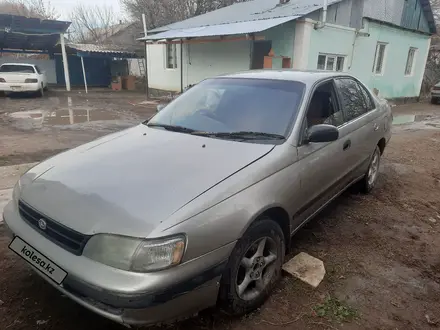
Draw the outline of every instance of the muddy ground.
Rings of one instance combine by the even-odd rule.
[[[194,330],[217,329],[247,329],[251,330],[276,329],[434,329],[440,326],[440,107],[426,104],[414,104],[394,107],[395,115],[411,115],[402,119],[403,124],[395,126],[393,138],[384,155],[379,182],[373,193],[367,196],[345,193],[293,238],[291,257],[300,251],[304,251],[324,260],[327,272],[324,282],[315,290],[296,280],[286,276],[270,299],[259,311],[239,319],[225,316],[215,310],[204,312],[198,317],[176,324],[169,328]],[[112,97],[95,95],[94,98],[75,97],[72,105],[76,107],[90,107],[94,110],[109,110],[121,117],[96,124],[57,125],[46,122],[29,128],[29,121],[15,118],[5,113],[6,105],[9,113],[21,110],[37,110],[48,106],[55,112],[70,107],[64,99],[29,100],[25,99],[0,100],[0,163],[7,164],[39,160],[54,152],[71,147],[106,133],[131,125],[151,112],[147,107],[128,104],[143,101],[142,96]],[[109,330],[122,328],[91,313],[65,298],[36,275],[7,248],[9,241],[4,235],[4,230],[0,225],[0,329],[15,330],[48,329],[72,330],[76,329]]]
[[[144,104],[145,98],[141,93],[117,92],[102,92],[88,94],[76,92],[72,93],[50,92],[43,98],[36,98],[31,95],[16,95],[12,97],[0,97],[0,166],[9,165],[42,160],[56,153],[79,145],[106,134],[132,126],[149,118],[155,111],[155,104]]]

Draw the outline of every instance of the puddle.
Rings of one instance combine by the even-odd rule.
[[[78,124],[99,121],[117,120],[122,119],[121,116],[116,113],[104,110],[82,109],[68,109],[64,110],[54,111],[36,110],[15,112],[8,115],[15,119],[25,119],[33,121],[37,124],[39,123],[54,126],[60,125],[61,126]]]
[[[398,116],[395,116],[393,121],[393,125],[400,125],[409,123],[413,123],[416,119],[416,116],[414,115],[402,115]]]
[[[65,110],[50,112],[45,116],[44,123],[50,125],[71,125],[80,123],[84,123],[96,121],[111,120],[116,120],[121,118],[115,113],[103,110],[92,110],[86,109],[84,110]]]
[[[395,129],[402,130],[415,130],[436,129],[440,129],[440,116],[424,115],[398,115],[400,116],[395,116],[393,121],[393,125],[396,126]]]

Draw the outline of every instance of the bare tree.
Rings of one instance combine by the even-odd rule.
[[[111,7],[105,6],[86,6],[79,4],[73,10],[70,15],[70,20],[72,21],[71,32],[71,37],[75,42],[84,43],[92,43],[101,44],[116,32],[123,21],[118,21],[117,17]]]
[[[147,17],[147,24],[149,29],[161,26],[186,19],[195,16],[230,5],[237,2],[244,2],[250,0],[121,0],[122,5],[132,18],[138,21],[141,13],[145,13]]]
[[[432,9],[434,14],[434,18],[438,21],[440,20],[440,0],[430,0]]]
[[[55,9],[51,4],[50,1],[38,0],[4,0],[0,2],[0,12],[10,14],[43,19],[50,19],[54,20],[59,18],[59,15]]]

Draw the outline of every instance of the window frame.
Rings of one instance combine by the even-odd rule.
[[[174,70],[178,69],[177,49],[177,44],[169,43],[168,43],[164,45],[165,47],[164,55],[165,55],[164,61],[164,65],[166,70]],[[171,48],[173,63],[172,67],[169,67],[169,54],[170,50],[169,48],[171,45]]]
[[[347,55],[336,54],[324,53],[319,53],[318,55],[317,66],[317,70],[325,72],[344,72],[345,70],[345,66]],[[334,66],[333,70],[328,70],[327,68],[328,64],[328,60],[329,58],[333,58],[334,60]],[[320,56],[325,56],[324,69],[320,69],[318,66],[319,64],[319,60]],[[340,71],[337,70],[337,65],[339,57],[340,58],[344,59],[343,60],[342,70]]]
[[[359,81],[353,77],[347,76],[342,76],[340,77],[336,77],[335,80],[335,84],[339,99],[340,99],[340,104],[344,113],[344,116],[345,122],[343,126],[351,123],[360,119],[369,114],[373,111],[377,109],[376,104],[374,101],[374,99],[368,89]],[[359,91],[361,94],[364,101],[364,104],[366,111],[360,115],[354,118],[350,119],[348,117],[343,100],[343,97],[340,92],[338,86],[337,88],[336,80],[343,80],[345,79],[354,81],[360,90]],[[364,93],[362,93],[362,89],[366,92],[372,104],[373,108],[369,109],[368,105],[366,101]]]
[[[382,76],[384,75],[387,59],[388,47],[389,43],[385,42],[378,41],[376,45],[375,55],[373,65],[373,74],[375,75]],[[378,63],[379,65],[378,60],[380,49],[381,46],[384,46],[384,51],[382,59],[381,68],[380,72],[377,71]]]
[[[416,61],[418,50],[418,48],[414,47],[410,47],[408,51],[408,54],[405,69],[404,74],[406,77],[410,77],[414,75],[414,68]],[[413,52],[412,59],[411,63],[410,62],[410,55],[412,50]],[[408,69],[409,65],[410,63],[411,65],[410,68],[410,72],[408,74]]]
[[[339,129],[344,126],[347,122],[346,121],[346,115],[342,105],[335,81],[339,78],[344,78],[344,76],[339,77],[333,77],[323,80],[316,82],[309,94],[308,99],[305,105],[305,110],[302,116],[298,142],[298,147],[302,146],[307,144],[306,139],[307,134],[308,130],[307,116],[310,105],[314,95],[318,88],[325,84],[330,83],[333,87],[332,95],[335,100],[335,105],[339,111],[341,111],[343,118],[343,124],[336,127]]]

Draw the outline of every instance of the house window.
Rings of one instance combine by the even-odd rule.
[[[169,69],[176,69],[177,67],[177,48],[176,44],[166,44],[166,50],[165,54],[166,58],[166,68]]]
[[[383,74],[384,70],[385,59],[387,43],[378,42],[377,44],[374,62],[373,71],[374,73],[379,75]]]
[[[328,54],[320,54],[318,57],[317,69],[320,70],[333,71],[337,71],[341,72],[344,68],[345,56],[332,55]]]
[[[406,76],[411,76],[413,73],[413,71],[415,59],[417,48],[410,47],[406,64],[405,73]]]

